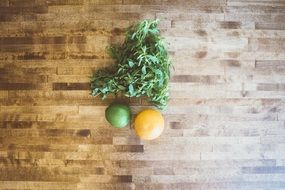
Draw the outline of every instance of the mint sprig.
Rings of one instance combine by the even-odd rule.
[[[147,96],[149,102],[153,103],[155,106],[161,109],[165,108],[169,99],[168,84],[170,76],[170,67],[171,63],[162,37],[161,37],[157,26],[159,21],[157,20],[145,20],[131,26],[127,29],[125,41],[121,44],[114,44],[108,48],[108,53],[116,62],[115,66],[104,68],[106,69],[97,71],[91,78],[91,94],[94,96],[100,95],[104,99],[108,94],[121,92],[128,97],[138,97]]]

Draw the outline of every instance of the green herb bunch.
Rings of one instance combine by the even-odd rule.
[[[108,51],[111,57],[116,60],[116,65],[96,72],[91,79],[91,94],[94,96],[100,95],[104,99],[108,94],[113,93],[123,92],[124,95],[128,97],[136,97],[147,96],[149,102],[153,103],[155,106],[161,109],[165,108],[169,99],[168,84],[170,76],[170,67],[171,63],[166,49],[164,45],[163,39],[160,35],[157,27],[158,23],[158,20],[145,20],[143,21],[131,26],[127,29],[125,41],[121,44],[115,44],[108,48]]]

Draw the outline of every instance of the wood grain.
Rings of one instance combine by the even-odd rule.
[[[285,190],[285,0],[153,0],[0,0],[0,190],[29,189],[88,189],[157,190],[161,189],[230,190]],[[168,109],[163,112],[166,122],[166,129],[159,139],[152,141],[143,141],[136,137],[131,126],[118,130],[110,127],[104,117],[104,109],[115,99],[113,95],[103,101],[98,97],[91,97],[89,91],[90,85],[89,76],[97,70],[115,64],[105,51],[109,44],[123,41],[126,27],[139,20],[161,18],[159,28],[166,41],[174,67],[171,73],[170,90],[171,98]],[[130,104],[134,114],[151,106],[145,99],[118,97]]]

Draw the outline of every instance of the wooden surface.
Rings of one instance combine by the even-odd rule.
[[[0,168],[0,189],[116,189],[157,190],[161,189],[226,190],[285,190],[285,0],[110,0],[0,0]],[[175,70],[172,70],[171,89],[171,98],[168,109],[164,113],[166,121],[166,129],[160,139],[152,141],[139,141],[131,127],[119,130],[110,128],[104,118],[104,110],[113,98],[104,101],[89,96],[89,76],[96,70],[113,63],[104,50],[110,43],[122,41],[124,28],[137,21],[146,18],[164,18],[160,24],[161,33],[166,39]],[[124,100],[130,102],[135,113],[148,106],[145,100],[138,99]]]

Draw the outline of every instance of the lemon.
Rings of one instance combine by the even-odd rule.
[[[105,115],[106,119],[113,127],[118,128],[122,128],[128,125],[131,119],[131,112],[130,107],[124,104],[118,103],[111,103],[113,104],[109,105],[105,111]]]

